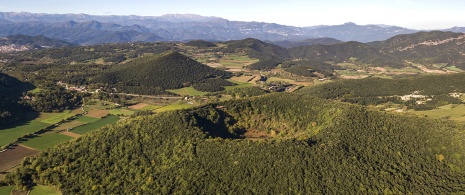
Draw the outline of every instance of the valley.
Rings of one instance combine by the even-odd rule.
[[[294,47],[286,48],[253,38],[221,42],[198,40],[184,42],[116,43],[79,46],[65,45],[4,53],[0,55],[0,194],[20,193],[37,190],[67,194],[129,194],[137,192],[143,194],[193,194],[235,192],[247,194],[254,193],[330,194],[369,193],[430,193],[463,193],[465,173],[464,133],[465,127],[465,65],[463,33],[433,31],[395,36],[384,41],[363,43],[333,41],[329,44],[298,45]]]

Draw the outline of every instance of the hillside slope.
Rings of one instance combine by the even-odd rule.
[[[262,193],[279,194],[378,194],[382,193],[405,194],[411,193],[430,194],[449,194],[465,192],[464,149],[465,127],[461,124],[449,123],[410,116],[395,115],[367,110],[363,107],[327,101],[304,95],[288,94],[275,94],[256,98],[224,102],[192,109],[170,112],[123,121],[44,152],[37,156],[26,160],[16,173],[7,176],[7,181],[22,186],[34,183],[60,186],[64,194],[110,193],[121,194],[133,193],[166,194],[207,194],[232,192],[242,194]],[[249,136],[252,132],[262,136]]]
[[[154,94],[159,93],[165,89],[174,89],[189,86],[192,84],[208,82],[209,79],[226,77],[230,76],[230,73],[209,67],[176,52],[166,52],[160,55],[154,55],[138,58],[125,64],[121,64],[112,69],[108,72],[95,77],[89,82],[96,83],[109,84],[117,87],[125,92],[140,94]]]
[[[22,82],[17,79],[6,74],[0,72],[0,126],[14,122],[20,119],[24,109],[19,102],[22,96],[26,91],[31,90],[34,86],[30,85],[32,84]]]
[[[462,54],[465,49],[465,34],[461,33],[457,33],[436,31],[430,32],[421,32],[405,35],[398,35],[385,41],[368,43],[350,42],[328,45],[317,45],[297,47],[289,50],[290,54],[295,58],[312,60],[313,59],[338,62],[349,61],[351,58],[363,63],[370,64],[374,66],[388,66],[400,68],[408,64],[407,62],[412,62],[430,66],[437,64],[445,64],[449,66],[455,66],[465,70],[465,55]]]

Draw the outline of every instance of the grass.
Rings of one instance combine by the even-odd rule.
[[[237,85],[231,86],[226,86],[223,88],[227,89],[230,89],[242,87],[252,86],[254,85],[253,83],[245,82],[238,81],[229,79],[227,80],[229,81],[236,84]]]
[[[60,143],[73,139],[73,138],[62,134],[56,133],[50,133],[52,134],[47,134],[36,136],[38,137],[31,138],[26,141],[22,142],[21,144],[25,146],[37,149],[42,151],[55,146],[59,144]]]
[[[41,122],[51,124],[55,124],[63,120],[65,120],[75,115],[74,113],[71,113],[71,111],[65,111],[61,113],[58,113],[50,117],[48,117],[40,121]]]
[[[62,193],[55,187],[48,186],[36,185],[38,186],[34,186],[30,193],[30,195],[61,195]]]
[[[77,127],[71,131],[71,132],[79,134],[81,134],[81,135],[88,132],[94,131],[106,125],[116,123],[119,119],[119,117],[118,116],[110,115],[106,116],[106,117],[94,122],[84,125]]]
[[[34,120],[32,120],[12,128],[4,129],[0,130],[0,146],[4,146],[10,143],[14,142],[20,137],[27,134],[33,133],[39,130],[47,127],[51,125],[50,124],[41,122]]]
[[[110,111],[109,113],[113,115],[116,115],[129,116],[133,115],[136,111],[128,109],[123,108],[120,108],[111,110]]]
[[[461,121],[465,121],[465,105],[454,105],[450,105],[442,106],[436,109],[424,111],[410,111],[412,112],[419,115],[425,115],[431,118],[437,119],[442,118],[446,118],[446,117],[451,120]]]
[[[460,69],[455,66],[448,66],[450,67],[445,67],[445,69],[452,71],[460,72],[464,71]]]
[[[195,105],[184,103],[178,102],[180,103],[176,103],[172,104],[159,108],[154,111],[159,112],[161,112],[173,110],[184,109],[193,107]]]
[[[34,88],[33,90],[27,91],[33,94],[35,94],[43,90],[39,88]]]
[[[220,58],[219,63],[228,68],[242,68],[242,67],[260,61],[257,59],[252,59],[247,56],[241,55],[237,55],[231,54],[233,55],[223,56],[224,57]]]
[[[12,190],[15,186],[3,186],[5,187],[0,187],[0,195],[10,195]]]
[[[90,123],[100,120],[100,119],[92,117],[84,116],[80,116],[76,119],[75,120],[86,123]]]
[[[196,90],[191,86],[190,87],[186,87],[178,89],[174,89],[168,90],[167,91],[183,96],[202,96],[208,94],[208,92],[204,92]]]
[[[149,106],[144,106],[146,107],[139,109],[142,111],[151,110],[155,110],[161,107],[162,106],[152,105],[147,105]]]

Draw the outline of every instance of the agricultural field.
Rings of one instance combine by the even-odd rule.
[[[190,87],[186,87],[178,89],[174,89],[168,90],[167,91],[183,96],[202,96],[207,94],[210,92],[204,92],[196,90],[191,86]]]
[[[228,81],[229,81],[236,84],[236,85],[230,86],[226,86],[223,88],[227,89],[230,89],[242,87],[253,86],[256,84],[249,82],[243,82],[231,79],[228,79]]]
[[[89,110],[87,114],[86,115],[86,116],[96,118],[100,118],[105,116],[109,114],[111,112],[108,110],[103,110],[95,109],[91,109],[93,110]]]
[[[0,187],[0,195],[10,195],[11,193],[11,192],[15,186],[3,186],[5,187]]]
[[[146,111],[152,111],[162,107],[163,106],[152,105],[148,105],[150,106],[147,106],[139,110]]]
[[[55,124],[67,119],[71,117],[77,115],[69,111],[65,111],[61,113],[53,113],[53,115],[42,120],[39,121],[41,122],[51,124]]]
[[[224,67],[229,69],[231,71],[239,71],[241,70],[243,66],[247,66],[251,64],[255,63],[259,61],[258,59],[252,59],[245,55],[231,54],[229,55],[222,56],[219,60],[219,63]]]
[[[31,149],[21,146],[14,146],[9,149],[5,151],[0,153],[0,172],[7,172],[11,170],[13,168],[21,163],[25,157],[34,155],[40,153],[38,152],[40,151]],[[0,173],[0,179],[1,179],[6,175]]]
[[[79,121],[85,123],[91,123],[99,120],[99,118],[92,117],[86,116],[80,116],[76,118],[75,121]]]
[[[34,186],[29,195],[60,195],[62,194],[61,191],[54,187],[48,186],[36,185],[38,186]]]
[[[73,139],[72,137],[58,133],[52,133],[48,134],[42,134],[37,136],[33,138],[30,138],[26,141],[21,141],[21,143],[19,144],[32,148],[37,149],[42,151],[47,149],[53,147],[58,144]]]
[[[81,134],[81,135],[88,132],[96,130],[106,125],[115,123],[119,120],[119,116],[109,115],[105,117],[100,119],[100,120],[90,123],[74,128],[74,129],[70,131],[77,134]]]
[[[177,103],[171,104],[157,109],[154,111],[159,112],[169,111],[173,110],[184,109],[190,108],[195,106],[193,104],[189,104],[184,102],[179,102]]]
[[[422,116],[426,116],[430,118],[439,119],[445,119],[458,121],[465,122],[465,105],[462,104],[458,105],[451,104],[449,105],[442,106],[436,109],[424,111],[408,111]]]
[[[113,115],[124,116],[129,116],[133,115],[136,111],[131,109],[121,108],[117,108],[119,109],[113,109],[109,111],[109,114]]]
[[[49,126],[50,126],[50,124],[41,122],[34,120],[26,122],[17,125],[17,126],[0,130],[0,146],[4,146],[11,143],[16,141],[19,138],[23,136],[28,134],[33,133]]]
[[[54,131],[61,131],[71,129],[76,127],[79,126],[86,124],[86,122],[84,122],[77,120],[71,120],[73,121],[69,121],[65,123],[63,123],[52,129]]]

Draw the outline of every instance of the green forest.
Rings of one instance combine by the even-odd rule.
[[[245,194],[257,193],[290,194],[326,194],[381,193],[394,194],[409,193],[432,194],[450,194],[463,192],[465,188],[464,128],[463,124],[378,112],[360,106],[333,102],[306,95],[292,94],[273,94],[259,97],[223,102],[186,110],[167,112],[159,115],[143,116],[118,123],[46,151],[35,157],[28,158],[16,172],[7,176],[6,182],[27,188],[34,184],[59,186],[64,194],[126,194],[131,193],[184,194],[226,193],[231,192]],[[258,139],[247,138],[247,131],[261,131],[266,136]]]

